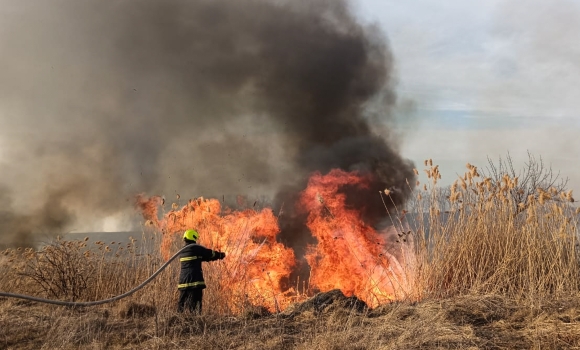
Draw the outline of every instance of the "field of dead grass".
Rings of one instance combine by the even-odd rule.
[[[355,298],[347,298],[337,291],[319,294],[309,300],[305,294],[282,313],[271,314],[259,306],[238,305],[235,312],[223,307],[224,291],[218,290],[212,280],[219,278],[219,269],[207,268],[208,287],[204,296],[204,316],[179,315],[175,311],[178,264],[174,264],[150,285],[127,299],[100,307],[71,309],[12,299],[0,299],[0,349],[50,349],[54,348],[229,349],[508,349],[520,348],[559,349],[580,348],[580,261],[578,235],[578,209],[573,206],[572,192],[544,186],[524,189],[520,178],[507,175],[495,178],[481,176],[475,167],[468,165],[468,171],[446,192],[437,188],[438,168],[429,163],[424,191],[417,191],[414,206],[417,217],[409,222],[415,253],[413,272],[416,297],[369,309]],[[0,290],[68,300],[94,300],[111,297],[126,291],[148,277],[163,261],[156,252],[140,251],[135,243],[68,241],[61,240],[38,251],[19,249],[5,251],[1,260]]]
[[[580,347],[580,299],[578,295],[551,300],[538,300],[532,305],[497,295],[469,295],[440,299],[428,299],[417,303],[399,302],[381,306],[372,310],[359,310],[338,293],[326,293],[323,304],[310,304],[273,315],[254,313],[226,317],[209,314],[202,316],[184,316],[169,312],[163,312],[132,302],[123,302],[113,306],[74,310],[10,300],[2,301],[0,305],[0,346],[5,349],[53,349],[57,348],[108,349],[135,348],[148,349],[364,349],[568,349]]]

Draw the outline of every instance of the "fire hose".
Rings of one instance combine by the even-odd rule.
[[[119,300],[129,296],[141,289],[149,283],[171,263],[187,246],[185,246],[178,251],[147,279],[137,286],[129,291],[111,298],[96,301],[84,302],[74,302],[48,299],[19,294],[3,292],[0,292],[0,297],[4,297],[22,299],[43,303],[74,307],[83,307],[101,305]]]

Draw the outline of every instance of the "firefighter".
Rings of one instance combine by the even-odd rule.
[[[178,312],[183,312],[185,307],[193,313],[201,314],[202,310],[202,304],[203,290],[206,286],[204,281],[202,269],[202,262],[218,260],[225,258],[225,253],[208,249],[196,243],[199,237],[199,233],[195,230],[189,229],[184,232],[183,238],[187,247],[180,255],[181,269],[178,287],[180,294],[178,305]]]

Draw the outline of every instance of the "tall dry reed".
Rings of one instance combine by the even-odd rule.
[[[518,298],[532,299],[575,293],[580,289],[580,262],[578,232],[577,210],[571,206],[572,192],[559,191],[554,188],[547,190],[541,188],[533,189],[525,202],[518,202],[514,199],[521,190],[518,186],[518,178],[506,175],[497,182],[488,177],[482,178],[475,166],[467,164],[468,171],[445,192],[436,185],[441,176],[438,167],[426,162],[430,166],[426,171],[430,183],[418,195],[417,242],[417,253],[419,261],[418,284],[423,296],[447,297],[459,294],[474,293],[493,293]]]

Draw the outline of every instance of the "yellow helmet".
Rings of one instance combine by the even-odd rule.
[[[199,239],[199,233],[195,230],[191,229],[187,229],[189,230],[186,230],[183,236],[184,239],[192,241],[197,241],[198,237]]]

